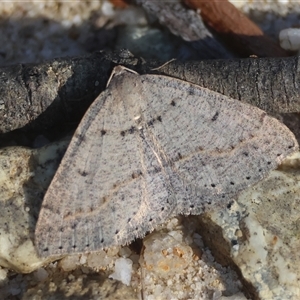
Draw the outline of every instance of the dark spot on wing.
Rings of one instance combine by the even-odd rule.
[[[128,130],[129,134],[133,134],[135,132],[136,128],[133,126]]]
[[[102,129],[101,131],[101,135],[104,136],[106,134],[106,130]]]
[[[103,237],[100,241],[100,243],[103,243],[104,242],[104,238]]]
[[[115,234],[118,234],[119,232],[119,230],[117,230],[116,229]]]
[[[251,176],[247,176],[246,179],[249,180],[251,179]]]
[[[139,169],[138,171],[132,173],[132,178],[135,179],[142,175],[142,173]]]
[[[123,137],[128,134],[132,134],[136,131],[136,127],[135,126],[131,126],[130,128],[126,130],[122,130],[120,133],[121,136]]]
[[[212,118],[211,121],[216,121],[219,115],[219,114],[218,110]]]
[[[81,176],[85,177],[89,174],[85,171],[83,171],[79,170],[78,172]]]
[[[233,185],[234,185],[234,182],[231,181],[230,184]]]
[[[148,127],[153,126],[153,120],[151,120],[147,122],[147,125],[150,126]]]
[[[156,121],[162,122],[162,120],[161,116],[158,116],[158,117],[150,119],[147,123],[147,124],[149,127],[153,126]]]
[[[174,100],[172,100],[170,104],[173,106],[176,106],[176,104]]]
[[[217,186],[215,184],[211,184],[211,188],[212,186],[213,188]]]
[[[49,250],[49,248],[47,247],[43,249],[43,252],[48,252]]]
[[[249,156],[249,153],[247,152],[243,152],[243,155],[247,157]]]

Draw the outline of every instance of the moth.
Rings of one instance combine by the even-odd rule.
[[[41,256],[92,251],[116,245],[126,244],[138,237],[141,237],[172,216],[179,214],[197,214],[217,208],[222,209],[241,191],[266,177],[270,171],[276,168],[284,158],[298,149],[298,144],[294,136],[286,126],[257,108],[191,83],[169,77],[157,75],[140,75],[118,68],[106,89],[93,103],[86,113],[76,131],[57,171],[45,195],[36,228],[35,236],[36,248]]]

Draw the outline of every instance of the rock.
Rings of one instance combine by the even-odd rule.
[[[288,28],[280,31],[279,36],[280,45],[283,49],[288,50],[295,51],[299,51],[300,47],[300,32],[299,28]]]
[[[115,271],[108,277],[110,278],[121,281],[124,284],[128,286],[130,285],[132,269],[132,265],[133,263],[130,259],[121,257],[122,258],[118,258],[115,262]]]
[[[43,196],[55,172],[68,143],[68,140],[59,143],[55,143],[36,150],[32,150],[21,147],[11,147],[0,149],[0,246],[0,265],[13,270],[19,273],[28,273],[34,271],[52,260],[39,258],[36,253],[33,242],[35,225],[38,215]]]
[[[108,279],[107,274],[103,272],[91,272],[86,273],[79,268],[75,271],[69,272],[63,272],[58,268],[54,268],[49,271],[49,277],[47,281],[37,282],[32,286],[32,278],[31,281],[24,277],[23,282],[29,285],[22,296],[22,299],[26,300],[33,299],[96,299],[94,300],[103,299],[108,299],[113,300],[117,299],[132,300],[138,300],[137,294],[131,286],[127,286],[115,280]]]
[[[300,255],[299,251],[300,219],[300,202],[299,198],[300,188],[300,166],[299,162],[300,154],[296,153],[285,161],[279,170],[272,171],[269,177],[254,186],[242,192],[238,198],[226,211],[216,212],[210,215],[204,215],[199,218],[202,236],[206,244],[212,251],[218,261],[225,265],[230,265],[241,274],[241,279],[245,288],[250,296],[255,299],[298,299],[300,295]]]
[[[231,270],[224,268],[215,261],[208,249],[204,249],[201,237],[196,232],[198,228],[198,224],[195,218],[182,216],[172,219],[160,229],[148,235],[143,241],[144,249],[140,258],[140,262],[142,291],[144,299],[211,299],[214,292],[218,291],[221,296],[223,291],[226,294],[232,295],[236,293],[240,290],[240,284],[237,274]]]

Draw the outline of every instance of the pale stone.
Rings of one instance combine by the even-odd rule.
[[[68,140],[58,143],[54,143],[37,150],[32,150],[21,147],[11,147],[0,149],[0,219],[0,265],[22,273],[27,273],[39,268],[47,263],[59,258],[45,259],[38,257],[33,242],[35,224],[44,193],[48,186],[67,145]]]
[[[268,177],[251,188],[247,189],[241,193],[237,200],[231,207],[224,211],[217,211],[213,214],[200,217],[200,226],[204,227],[203,236],[206,242],[221,261],[234,265],[240,269],[250,294],[263,299],[298,299],[300,295],[299,283],[300,279],[300,255],[299,250],[300,244],[299,240],[300,232],[299,226],[300,204],[299,196],[300,190],[300,175],[299,152],[290,157],[280,166],[280,170],[272,171]]]
[[[121,281],[124,284],[128,286],[130,285],[131,278],[132,274],[132,266],[133,262],[130,259],[126,258],[118,258],[115,262],[115,271],[108,277],[110,278]]]
[[[0,267],[0,282],[5,280],[7,277],[8,270]]]
[[[182,217],[172,219],[159,230],[157,230],[144,238],[144,249],[140,259],[141,279],[144,299],[207,299],[212,298],[208,289],[215,290],[219,289],[223,291],[226,290],[233,295],[238,292],[240,284],[235,273],[225,271],[221,266],[216,263],[208,250],[199,249],[195,244],[202,244],[201,239],[195,232],[197,229],[198,224],[195,218],[191,217],[187,219]],[[209,267],[205,262],[209,261]]]
[[[70,255],[65,257],[59,261],[59,266],[66,272],[68,272],[76,269],[80,263],[80,260],[79,255]]]
[[[184,245],[184,243],[173,238],[171,235],[162,233],[155,233],[157,234],[152,234],[146,238],[145,237],[144,244],[145,248],[143,257],[144,261],[144,267],[149,270],[156,273],[158,277],[169,278],[179,273],[187,267],[191,262],[193,253],[191,247]]]

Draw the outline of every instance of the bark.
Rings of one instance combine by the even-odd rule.
[[[101,52],[87,56],[75,58],[57,59],[47,62],[39,64],[23,64],[1,68],[0,69],[0,133],[4,133],[29,124],[30,129],[48,128],[63,122],[78,122],[90,104],[105,87],[110,74],[114,65],[123,63],[122,55],[114,57]],[[139,60],[134,58],[132,63],[131,58],[127,56],[125,62],[130,65]]]
[[[210,60],[191,62],[183,62],[175,61],[168,64],[159,69],[160,73],[179,78],[199,85],[258,107],[270,113],[285,113],[300,112],[300,72],[299,57],[275,58],[252,58],[240,59]]]
[[[159,73],[185,80],[211,89],[231,97],[256,106],[270,113],[279,113],[300,112],[299,87],[300,83],[299,70],[299,57],[277,58],[264,58],[194,61],[186,62],[174,61],[164,64],[158,61],[145,61],[131,55],[126,51],[116,54],[100,52],[84,57],[54,60],[40,64],[17,65],[0,69],[0,132],[4,133],[22,127],[26,129],[41,131],[46,128],[69,122],[78,122],[90,104],[105,87],[113,67],[120,64],[135,70],[140,73]]]

